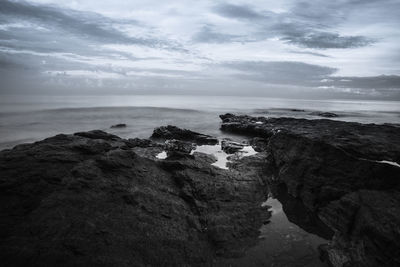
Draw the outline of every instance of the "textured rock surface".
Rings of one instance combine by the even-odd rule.
[[[269,138],[279,132],[285,132],[304,137],[313,141],[319,141],[343,150],[355,157],[359,157],[372,160],[386,160],[400,163],[400,127],[392,125],[363,124],[337,121],[325,119],[315,120],[288,118],[272,118],[244,116],[237,116],[230,114],[220,115],[222,122],[221,129],[227,131],[265,138]]]
[[[242,149],[245,145],[245,144],[232,141],[228,140],[222,140],[221,143],[221,149],[225,152],[229,154],[232,154]]]
[[[211,136],[191,131],[192,130],[182,129],[175,126],[167,125],[169,126],[164,126],[156,128],[153,132],[152,136],[151,137],[155,139],[159,139],[164,140],[174,139],[184,141],[190,141],[195,143],[199,145],[207,144],[210,145],[214,145],[218,143],[218,139],[215,138]]]
[[[223,170],[210,165],[215,159],[208,155],[200,153],[189,154],[193,144],[217,144],[218,139],[172,126],[160,127],[154,131],[153,137],[168,142],[158,143],[145,139],[124,139],[98,130],[67,135],[58,135],[33,144],[25,144],[0,152],[0,262],[6,266],[211,266],[216,256],[231,257],[242,255],[248,247],[256,242],[260,227],[271,215],[259,205],[265,198],[268,183],[284,190],[285,194],[278,194],[288,218],[310,232],[329,238],[334,230],[334,239],[328,246],[321,246],[322,255],[334,266],[400,266],[399,250],[400,200],[400,167],[377,161],[383,160],[399,162],[400,128],[388,125],[366,125],[325,120],[311,120],[284,118],[269,119],[262,117],[237,116],[227,114],[220,117],[224,120],[221,129],[253,137],[251,144],[259,153],[253,156],[235,159],[229,164],[230,170]],[[166,149],[169,155],[166,160],[159,160],[154,156]],[[320,219],[328,225],[321,224]]]
[[[193,266],[211,266],[215,255],[225,256],[240,255],[245,248],[256,241],[259,229],[267,211],[259,206],[265,197],[265,186],[261,172],[227,171],[211,166],[212,159],[201,153],[196,153],[190,158],[158,160],[154,156],[163,150],[163,146],[144,139],[125,139],[100,131],[93,131],[67,135],[58,135],[33,144],[18,145],[13,149],[0,152],[0,261],[2,266]]]
[[[378,162],[383,160],[400,162],[400,128],[388,125],[366,125],[326,120],[312,120],[285,118],[272,118],[226,115],[220,115],[223,121],[221,129],[268,140],[265,150],[269,155],[270,183],[284,184],[290,195],[299,199],[311,210],[317,213],[322,220],[336,232],[334,240],[325,250],[333,266],[400,266],[400,238],[400,212],[399,207],[400,185],[400,168],[390,164]],[[259,144],[263,139],[256,139]]]

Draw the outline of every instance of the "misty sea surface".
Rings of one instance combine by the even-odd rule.
[[[74,96],[39,96],[8,95],[0,97],[0,150],[13,147],[18,144],[37,141],[61,133],[71,133],[99,129],[112,133],[124,138],[147,138],[151,135],[154,128],[165,125],[174,125],[218,137],[227,136],[219,130],[220,120],[218,115],[228,112],[239,114],[247,114],[257,116],[282,117],[291,117],[313,119],[319,119],[323,118],[310,113],[318,111],[323,112],[333,112],[339,115],[335,120],[351,121],[363,123],[375,123],[380,124],[387,123],[400,124],[400,101],[321,100],[299,100],[257,97],[225,96],[186,96],[142,95]],[[118,123],[127,123],[127,128],[109,128]]]

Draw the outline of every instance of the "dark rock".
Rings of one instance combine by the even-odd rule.
[[[188,154],[197,146],[194,145],[190,142],[186,142],[178,140],[167,140],[165,144],[165,149],[168,151],[177,151]]]
[[[164,126],[156,128],[153,132],[152,136],[150,137],[157,139],[167,140],[174,139],[184,141],[189,141],[197,144],[200,145],[208,144],[209,145],[214,145],[218,143],[218,139],[215,138],[211,136],[202,134],[185,129],[182,129],[175,126],[167,125],[169,126]]]
[[[222,140],[221,143],[221,149],[228,154],[232,154],[241,150],[242,150],[245,145],[245,144],[232,141],[228,140]]]
[[[251,147],[252,146],[256,152],[260,152],[267,151],[268,141],[268,139],[266,139],[258,137],[255,137],[250,140]]]
[[[319,141],[338,148],[353,156],[373,160],[386,160],[396,162],[400,162],[400,128],[394,125],[387,125],[365,124],[337,121],[324,119],[318,120],[313,120],[289,118],[265,118],[246,116],[236,116],[228,113],[220,116],[223,122],[221,126],[221,130],[240,134],[244,134],[248,136],[257,137],[268,139],[277,133],[283,134],[285,132],[304,137],[313,141]],[[260,121],[264,124],[255,124],[254,121]]]
[[[256,241],[266,211],[260,207],[266,193],[261,171],[250,173],[240,173],[225,171],[210,165],[211,159],[198,152],[190,157],[175,159],[170,157],[160,161],[141,156],[137,151],[147,155],[144,151],[157,152],[161,148],[139,139],[126,140],[100,131],[94,131],[70,135],[58,135],[33,144],[28,144],[0,152],[0,259],[2,266],[211,266],[215,255],[235,255]],[[189,151],[185,144],[180,150]]]
[[[121,139],[118,136],[114,135],[98,130],[91,130],[93,131],[83,132],[79,132],[74,134],[74,135],[88,138],[93,139],[113,140],[116,140]]]
[[[320,217],[330,225],[334,230],[338,232],[333,242],[327,247],[326,252],[331,261],[336,262],[345,260],[351,266],[357,264],[360,266],[400,266],[400,257],[398,256],[400,232],[398,226],[400,223],[400,195],[398,191],[360,190],[344,196],[338,200],[332,202],[321,210]]]
[[[255,136],[268,140],[266,151],[269,155],[268,166],[268,182],[272,184],[284,184],[290,196],[300,200],[310,212],[316,213],[321,220],[335,232],[333,240],[326,248],[324,253],[332,266],[399,266],[400,232],[398,226],[400,222],[399,198],[400,194],[400,167],[380,162],[384,160],[400,162],[400,130],[397,126],[352,123],[327,120],[311,120],[287,118],[266,118],[261,125],[254,124],[255,117],[227,115],[220,116],[224,120],[221,129],[232,132]],[[286,214],[298,209],[287,201],[282,200]],[[296,223],[307,229],[305,222],[299,219]],[[309,227],[308,231],[316,231]]]
[[[336,114],[331,112],[313,112],[309,114],[312,115],[323,117],[330,118],[338,117],[340,116]]]
[[[132,148],[135,147],[140,147],[145,148],[155,146],[159,146],[159,144],[157,144],[148,139],[132,138],[134,139],[129,138],[125,143],[130,147]]]
[[[120,124],[116,124],[111,126],[110,128],[125,128],[128,126],[126,124],[122,123]]]
[[[190,158],[194,158],[190,154],[192,150],[196,147],[193,143],[172,139],[174,140],[167,140],[165,143],[165,149],[167,152],[168,158],[171,159]]]

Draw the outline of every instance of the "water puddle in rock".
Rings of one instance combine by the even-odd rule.
[[[214,156],[216,160],[212,165],[222,169],[229,169],[227,165],[231,161],[229,157],[235,155],[236,158],[239,159],[243,157],[251,156],[257,154],[257,153],[252,146],[244,146],[242,149],[235,153],[229,154],[225,152],[221,149],[221,145],[220,143],[216,145],[204,145],[196,146],[196,148],[192,150],[190,154],[192,155],[196,152],[202,153]],[[167,159],[167,151],[163,151],[154,156],[158,159]]]
[[[163,151],[159,153],[156,155],[157,160],[158,159],[166,159],[167,157],[167,152],[165,151]]]
[[[221,149],[221,144],[216,144],[218,145],[204,145],[198,146],[190,153],[192,154],[196,152],[198,152],[208,154],[213,156],[216,158],[216,162],[212,163],[211,165],[215,166],[222,169],[229,169],[227,165],[227,164],[232,161],[229,159],[230,156],[235,155],[239,157],[239,158],[247,156],[251,156],[257,154],[257,153],[253,148],[252,146],[244,146],[243,149],[242,149],[235,153],[229,154],[225,152]]]
[[[259,229],[260,233],[258,243],[247,250],[244,256],[237,258],[218,258],[214,266],[241,266],[258,267],[263,266],[286,267],[306,266],[309,267],[325,267],[329,266],[319,259],[318,245],[326,244],[333,234],[333,232],[319,220],[317,216],[309,211],[299,200],[286,194],[277,198],[271,196],[261,205],[268,206],[272,214],[269,223],[265,224]]]

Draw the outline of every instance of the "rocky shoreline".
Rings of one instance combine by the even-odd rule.
[[[400,162],[400,128],[395,126],[351,123],[328,120],[312,120],[285,118],[258,118],[226,114],[221,116],[223,130],[258,137],[257,142],[265,142],[264,149],[268,154],[269,169],[274,170],[268,181],[285,187],[290,195],[299,199],[334,231],[335,235],[330,245],[323,247],[323,253],[333,266],[400,266],[400,259],[398,252],[400,248],[400,231],[398,227],[400,223],[400,169],[397,163]]]
[[[31,144],[24,144],[0,152],[0,236],[0,261],[7,266],[213,266],[217,257],[240,257],[248,248],[256,243],[260,228],[271,216],[268,207],[261,206],[268,192],[277,191],[289,219],[310,232],[331,237],[334,233],[332,241],[320,248],[322,257],[332,266],[400,266],[400,229],[400,168],[395,164],[400,162],[400,128],[389,125],[370,125],[334,121],[326,119],[316,120],[238,116],[226,114],[222,116],[221,130],[245,136],[257,154],[245,157],[238,155],[244,144],[228,140],[219,140],[214,137],[171,126],[156,128],[151,139],[124,139],[98,130],[67,135],[62,134]],[[210,165],[217,160],[211,155],[192,151],[197,145],[222,145],[230,155],[229,171]],[[292,211],[299,208],[299,201],[304,209],[303,217],[296,216]],[[160,153],[166,153],[166,159],[157,158]]]

